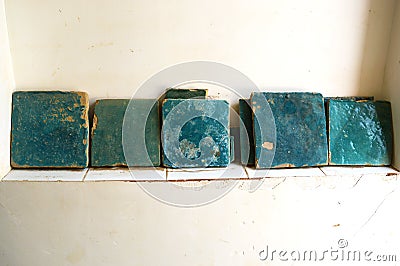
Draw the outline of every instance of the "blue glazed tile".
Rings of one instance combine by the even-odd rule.
[[[38,91],[32,92],[18,91],[13,94],[12,113],[11,156],[11,166],[15,168],[46,167],[50,168],[54,167],[61,168],[83,168],[88,166],[89,125],[88,120],[88,111],[89,103],[87,94],[82,92]]]
[[[200,99],[205,99],[207,95],[207,89],[184,89],[174,88],[170,88],[166,90],[164,97],[166,99],[189,99],[193,98]]]
[[[229,104],[223,100],[208,100],[192,99],[186,100],[168,99],[164,101],[162,108],[163,125],[162,134],[163,156],[163,165],[169,167],[175,168],[206,167],[224,167],[229,165],[231,157],[230,148],[229,125]]]
[[[253,121],[253,117],[249,99],[239,99],[239,112],[241,121],[240,126],[240,141],[241,163],[244,165],[254,165],[255,161],[255,148],[254,144]]]
[[[254,114],[254,125],[253,125],[255,140],[255,158],[256,168],[264,168],[301,167],[326,165],[328,160],[328,151],[326,129],[326,121],[324,107],[324,103],[322,95],[317,93],[269,93],[267,92],[261,93],[256,92],[252,94],[251,102]]]
[[[125,111],[129,103],[129,99],[104,99],[96,101],[94,109],[93,125],[92,130],[91,153],[91,166],[99,167],[110,166],[127,166],[123,150],[122,141],[122,132],[123,120],[125,113]]]
[[[340,97],[325,97],[324,100],[325,108],[326,120],[328,121],[329,114],[328,113],[329,111],[328,104],[330,100],[342,100],[361,101],[372,101],[374,100],[374,96],[344,96]],[[329,123],[327,123],[327,133],[329,130]]]
[[[123,152],[126,162],[129,167],[148,167],[159,166],[161,162],[160,157],[160,130],[159,107],[158,99],[131,99],[125,111],[125,115],[123,116],[122,133],[122,138]],[[120,147],[117,151],[121,160],[122,157]],[[107,123],[107,118],[103,121]],[[120,117],[117,121],[121,122]]]
[[[379,101],[366,101],[360,102],[349,100],[330,100],[329,103],[329,163],[332,165],[390,165],[393,151],[393,132],[392,123],[391,106],[389,102]]]

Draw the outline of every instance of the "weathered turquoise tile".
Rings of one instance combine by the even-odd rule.
[[[328,112],[328,104],[330,100],[342,100],[361,101],[372,101],[374,100],[374,96],[343,96],[339,97],[325,97],[324,99],[325,107],[325,111],[327,122],[328,120],[329,115]],[[327,123],[327,131],[329,131],[328,124],[330,123]]]
[[[96,101],[94,109],[93,125],[92,130],[91,153],[91,165],[96,167],[113,166],[127,166],[123,150],[122,141],[122,133],[123,121],[126,109],[129,103],[129,99],[104,99]]]
[[[379,101],[366,101],[360,102],[348,100],[329,100],[329,163],[333,165],[390,165],[393,151],[393,136],[391,106],[389,102]]]
[[[88,116],[89,103],[87,94],[83,92],[37,91],[19,91],[13,93],[12,108],[11,156],[11,166],[15,168],[37,168],[41,167],[48,168],[54,167],[61,168],[83,168],[88,166],[89,127]]]
[[[115,144],[114,149],[110,146],[111,152],[104,155],[99,154],[100,162],[105,163],[113,163],[113,161],[117,164],[130,166],[145,167],[160,166],[160,130],[159,105],[157,99],[131,99],[128,104],[124,101],[121,102],[121,106],[115,108],[115,127],[112,127],[113,123],[111,118],[107,118],[107,113],[110,114],[113,108],[113,104],[117,104],[117,102],[111,103],[115,100],[105,100],[104,104],[109,104],[103,112],[103,117],[97,116],[97,127],[94,133],[94,137],[109,136],[109,138],[116,137],[113,141]],[[102,149],[102,145],[109,145],[99,140],[100,145],[97,148],[100,153]],[[100,128],[100,124],[103,131],[101,136],[96,136],[97,132]],[[127,109],[124,111],[124,106]]]
[[[240,126],[240,141],[241,163],[244,165],[254,165],[255,161],[255,148],[254,144],[253,121],[253,117],[249,99],[239,99],[239,112],[241,121]]]
[[[302,93],[298,92],[288,93],[269,93],[267,92],[261,93],[256,92],[252,94],[251,102],[254,114],[254,123],[253,127],[255,138],[255,160],[256,168],[263,168],[300,167],[326,165],[328,160],[328,152],[326,130],[326,123],[323,98],[321,94],[315,93]],[[266,103],[268,103],[270,108],[270,114],[268,110]],[[276,130],[274,133],[274,126]]]
[[[165,99],[189,99],[193,98],[200,99],[205,99],[207,95],[207,89],[183,89],[173,88],[169,88],[165,93]]]
[[[186,100],[168,99],[164,101],[162,108],[163,125],[162,134],[163,156],[163,165],[169,167],[175,168],[194,167],[224,167],[229,165],[231,157],[230,148],[229,123],[229,103],[223,100],[210,100],[192,99]]]
[[[324,99],[326,115],[328,116],[328,102],[331,100],[342,100],[359,101],[372,101],[374,100],[374,96],[342,96],[338,97],[325,97]],[[327,124],[328,126],[328,123]]]

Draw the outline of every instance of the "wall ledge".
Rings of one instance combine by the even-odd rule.
[[[75,170],[51,170],[13,169],[6,175],[2,178],[1,182],[9,182],[13,181],[24,182],[86,182],[113,181],[136,182],[148,181],[153,182],[171,182],[194,181],[217,180],[264,180],[285,178],[308,179],[331,179],[337,177],[359,178],[363,176],[370,175],[389,177],[395,177],[400,176],[400,172],[391,167],[350,167],[332,166],[305,168],[258,170],[236,164],[232,164],[226,168],[186,169],[146,168],[137,168],[130,170],[127,168],[91,168]]]

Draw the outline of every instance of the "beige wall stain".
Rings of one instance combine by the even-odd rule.
[[[76,247],[76,248],[69,253],[66,257],[67,261],[73,264],[77,264],[79,262],[85,257],[86,253],[85,249],[79,246]]]

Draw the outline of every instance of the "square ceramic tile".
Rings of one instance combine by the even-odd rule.
[[[321,167],[321,169],[326,175],[331,176],[344,176],[349,175],[353,176],[354,175],[375,174],[398,174],[400,173],[390,167],[350,167],[329,166],[325,167]]]
[[[191,99],[184,100],[180,99],[167,99],[163,101],[162,110],[163,126],[161,131],[163,150],[163,165],[172,168],[190,168],[213,167],[225,167],[229,165],[231,161],[231,142],[229,134],[229,116],[230,110],[228,101],[222,100],[213,100]]]
[[[247,178],[247,176],[243,166],[235,163],[231,163],[228,167],[224,168],[201,168],[179,169],[167,169],[167,181],[174,180],[198,180],[221,179],[232,179]]]
[[[253,110],[254,124],[253,122],[255,145],[255,162],[256,168],[270,168],[307,167],[327,165],[328,159],[328,151],[326,131],[326,119],[323,98],[321,94],[317,93],[296,92],[286,93],[258,92],[254,92],[251,97],[251,105]]]
[[[391,108],[390,102],[380,101],[368,101],[340,100],[328,100],[329,118],[329,165],[342,165],[355,166],[353,165],[377,166],[390,165],[393,151],[393,132]]]
[[[86,176],[84,181],[166,181],[166,170],[162,168],[135,168],[131,170],[128,168],[116,168],[112,169],[90,169]]]
[[[89,98],[87,93],[83,92],[41,91],[18,91],[13,93],[12,106],[11,157],[11,165],[15,168],[41,168],[45,167],[58,168],[84,168],[88,166],[89,132],[88,110],[89,108]]]
[[[94,108],[94,112],[91,143],[91,166],[97,167],[112,166],[127,166],[124,155],[122,141],[122,131],[125,112],[130,100],[128,99],[101,99],[96,101]]]
[[[256,169],[248,167],[246,167],[246,171],[249,177],[250,178],[254,178],[275,177],[316,177],[325,176],[324,172],[321,171],[318,167],[310,168],[298,168],[276,169]]]
[[[1,181],[42,181],[46,182],[63,181],[67,182],[70,181],[78,182],[83,181],[84,177],[88,170],[87,169],[75,170],[28,170],[12,169]]]

